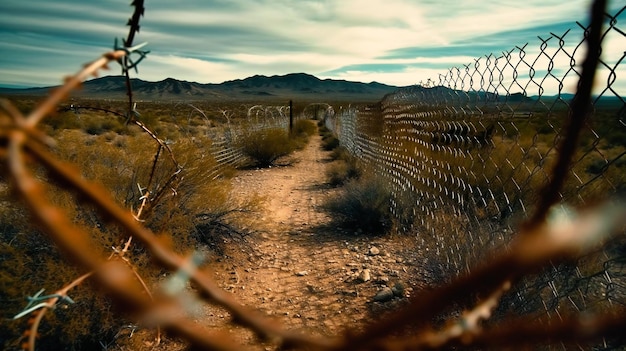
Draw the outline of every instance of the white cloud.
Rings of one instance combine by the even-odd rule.
[[[220,82],[224,80],[230,79],[235,73],[232,66],[221,63],[210,62],[198,59],[169,55],[156,55],[150,54],[148,60],[139,67],[139,78],[151,81],[158,81],[167,78],[174,78],[182,80],[201,82]],[[206,80],[210,77],[215,77],[221,81]]]
[[[353,70],[344,72],[331,76],[320,75],[319,78],[344,79],[350,81],[372,82],[376,81],[377,82],[390,84],[400,86],[406,86],[424,83],[425,84],[429,78],[435,77],[442,71],[435,69],[420,69],[411,68],[396,72],[377,72]]]
[[[515,30],[565,21],[574,21],[586,18],[590,0],[557,1],[529,0],[513,2],[509,1],[466,1],[460,2],[452,0],[435,2],[426,8],[424,18],[427,22],[429,28],[435,28],[440,35],[451,42],[494,33],[500,31]]]
[[[8,69],[0,68],[0,74],[3,84],[25,87],[42,87],[62,84],[62,78],[65,76],[59,75],[59,72],[47,70],[35,69],[31,70],[27,69],[22,70]],[[34,82],[41,82],[39,83],[32,83]]]
[[[542,0],[509,1],[403,0],[226,0],[173,2],[169,0],[154,0],[146,4],[146,10],[136,42],[148,41],[152,52],[139,68],[139,77],[148,80],[159,80],[169,77],[195,81],[216,83],[258,74],[268,75],[304,72],[324,77],[364,81],[376,81],[397,85],[413,84],[447,71],[444,67],[461,67],[474,61],[473,55],[483,48],[498,52],[524,43],[508,41],[500,33],[506,32],[515,34],[515,41],[527,34],[521,30],[560,23],[586,19],[589,0],[556,1]],[[109,48],[115,36],[125,35],[127,28],[124,23],[133,11],[126,1],[117,0],[104,6],[97,3],[54,2],[35,0],[28,2],[9,0],[0,3],[0,31],[4,40],[0,47],[5,55],[0,58],[0,70],[20,72],[16,65],[23,61],[29,64],[29,74],[5,74],[0,78],[37,86],[60,81],[49,73],[64,71],[68,74]],[[626,39],[620,35],[607,38],[603,56],[614,61],[620,59],[626,44]],[[393,51],[408,55],[403,59],[391,59],[389,54]],[[537,42],[526,49],[529,56],[538,50]],[[32,61],[33,52],[39,52],[46,60]],[[13,9],[14,16],[2,15],[2,8]],[[475,42],[481,36],[488,36],[493,42]],[[420,48],[430,49],[429,54],[420,58]],[[568,66],[564,58],[557,58],[555,64]],[[14,29],[25,26],[31,29],[31,34]],[[608,73],[598,72],[602,79],[608,79]],[[530,42],[536,35],[528,32]],[[30,8],[37,9],[36,16],[31,13]],[[475,49],[470,53],[458,50]],[[46,13],[51,14],[42,21]]]

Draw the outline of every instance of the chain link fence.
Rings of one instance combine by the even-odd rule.
[[[156,208],[148,202],[158,203],[177,180],[182,168],[169,145],[135,117],[130,84],[128,113],[117,115],[137,125],[159,145],[146,186],[140,189],[142,204],[133,212],[119,206],[106,188],[83,177],[79,169],[47,150],[54,142],[36,127],[68,93],[112,61],[120,62],[126,75],[146,56],[143,45],[131,46],[144,10],[142,0],[136,0],[130,24],[131,29],[123,47],[117,47],[87,65],[26,116],[8,101],[1,101],[0,153],[10,184],[47,236],[86,273],[49,296],[34,295],[20,317],[33,313],[23,347],[34,349],[41,319],[61,300],[69,301],[68,291],[89,277],[119,305],[140,318],[184,338],[194,349],[233,350],[243,349],[233,335],[203,327],[192,317],[190,299],[177,288],[153,295],[134,266],[123,256],[130,253],[131,240],[141,245],[159,267],[194,286],[198,297],[231,313],[231,323],[250,330],[262,342],[269,341],[279,349],[338,350],[446,349],[464,347],[492,349],[530,345],[585,342],[608,336],[601,348],[623,347],[623,329],[626,322],[622,307],[626,303],[625,286],[626,243],[623,235],[604,243],[603,247],[571,262],[572,250],[586,250],[579,237],[562,233],[567,230],[595,242],[621,223],[616,219],[623,207],[597,206],[569,222],[561,218],[575,215],[576,208],[623,194],[626,163],[626,104],[618,75],[623,61],[626,36],[623,27],[626,6],[605,17],[606,29],[598,33],[605,1],[594,1],[590,28],[579,25],[583,35],[571,44],[574,31],[542,39],[538,52],[525,45],[497,56],[487,55],[464,67],[447,71],[435,81],[397,91],[373,106],[350,106],[336,112],[326,104],[313,105],[316,117],[322,110],[327,127],[335,131],[342,145],[388,182],[393,194],[390,206],[402,231],[414,233],[421,247],[414,255],[424,258],[424,268],[440,286],[411,297],[404,306],[358,330],[347,329],[345,335],[320,337],[289,330],[220,289],[208,270],[200,269],[198,254],[180,255],[146,226],[142,218]],[[40,179],[35,171],[44,167],[50,180],[91,206],[119,232],[130,235],[123,249],[115,249],[108,258],[93,249],[97,230],[74,222],[72,215],[50,200],[48,179]],[[224,112],[226,126],[206,134],[213,142],[211,152],[222,166],[236,164],[242,158],[236,140],[246,132],[267,128],[286,127],[285,107],[246,107],[247,123],[231,126],[229,112]],[[561,129],[580,120],[595,67],[600,37],[603,43],[599,77],[607,83],[599,85],[569,170],[569,180],[561,187],[558,175],[570,159],[562,147],[576,137],[578,128]],[[161,152],[171,159],[163,182],[153,181]],[[560,203],[544,223],[545,208],[552,204],[547,184],[559,190]],[[567,86],[580,77],[582,92],[571,104]],[[583,46],[593,48],[586,53],[584,74],[578,61]],[[527,231],[512,239],[523,221]],[[161,334],[157,326],[156,342],[160,342]],[[482,260],[488,263],[474,269]]]
[[[215,177],[221,176],[225,169],[240,167],[250,162],[250,158],[245,153],[239,140],[247,135],[264,130],[277,129],[289,130],[290,126],[290,107],[284,105],[276,106],[256,105],[243,110],[227,110],[221,111],[227,123],[223,124],[222,127],[208,131],[206,136],[212,141],[211,152],[216,162],[216,166],[212,173]]]
[[[569,122],[571,101],[581,72],[581,49],[589,30],[578,22],[575,27],[561,35],[551,33],[540,41],[537,50],[527,44],[498,55],[488,55],[460,68],[453,68],[422,84],[398,90],[375,105],[350,107],[326,119],[326,126],[336,132],[342,146],[389,182],[393,195],[391,207],[403,231],[414,233],[422,248],[434,280],[447,279],[468,272],[492,252],[507,248],[520,224],[532,214],[541,195],[540,191],[549,181],[563,133],[561,128]],[[587,205],[599,200],[623,194],[626,188],[626,77],[623,73],[626,54],[626,6],[613,13],[606,14],[602,53],[590,114],[579,141],[579,146],[570,167],[568,180],[559,195],[562,209]],[[502,303],[502,314],[536,314],[539,318],[559,316],[574,311],[604,310],[626,303],[626,243],[622,240],[606,243],[604,248],[569,265],[556,265],[525,281]],[[555,213],[551,220],[559,220]]]

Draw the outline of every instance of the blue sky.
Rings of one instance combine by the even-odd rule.
[[[496,55],[527,43],[526,55],[537,55],[540,42],[537,36],[548,37],[550,32],[560,35],[571,28],[566,38],[572,42],[566,45],[572,50],[583,36],[574,21],[587,22],[588,0],[528,0],[522,1],[424,0],[148,0],[136,43],[147,41],[151,53],[139,68],[139,78],[156,82],[169,77],[204,83],[216,83],[261,74],[271,76],[303,71],[320,77],[368,82],[372,81],[401,86],[435,79],[449,68],[474,63],[474,59],[492,53]],[[66,76],[111,48],[115,37],[124,38],[127,32],[126,22],[132,11],[129,0],[27,0],[2,0],[0,8],[0,86],[26,87],[56,85]],[[614,34],[603,53],[608,61],[618,62],[626,49],[626,38]],[[626,10],[618,19],[618,26],[626,31]],[[614,85],[625,95],[626,77]],[[566,66],[570,58],[555,57],[555,64]],[[610,9],[615,12],[623,7],[623,3],[613,0]],[[102,74],[120,74],[113,66],[111,71]],[[548,90],[559,89],[552,82]]]

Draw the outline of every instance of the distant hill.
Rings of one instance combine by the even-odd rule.
[[[203,84],[194,82],[182,81],[170,78],[157,82],[150,82],[135,78],[131,79],[134,97],[139,100],[183,100],[228,101],[269,99],[278,100],[298,99],[303,100],[326,100],[367,101],[372,102],[379,101],[384,95],[399,89],[396,87],[374,82],[366,83],[327,79],[322,80],[314,76],[303,73],[295,73],[279,76],[269,76],[257,75],[243,79],[227,81],[220,84]],[[82,89],[75,92],[72,96],[87,98],[110,99],[126,99],[125,77],[121,76],[107,76],[100,78],[96,78],[85,82]],[[0,94],[9,95],[47,95],[52,87],[16,89],[0,88]]]
[[[518,92],[506,95],[499,95],[492,92],[480,91],[467,91],[457,90],[442,86],[426,87],[415,85],[416,86],[401,87],[396,90],[397,94],[387,97],[395,100],[422,101],[432,104],[452,105],[457,106],[473,105],[491,104],[489,103],[501,104],[505,103],[521,112],[525,109],[531,109],[538,108],[545,111],[545,105],[552,105],[557,99],[569,104],[575,95],[567,92],[559,95],[528,96]],[[618,96],[610,94],[599,96],[594,96],[592,100],[595,108],[610,109],[622,109],[626,103],[626,97]],[[557,108],[562,108],[566,105],[558,104]],[[540,100],[544,107],[538,103]]]
[[[398,88],[396,96],[391,98],[403,100],[404,99],[416,101],[426,101],[435,104],[459,104],[464,105],[468,103],[472,104],[479,103],[525,102],[532,102],[533,100],[521,93],[514,93],[507,95],[499,95],[492,92],[480,91],[470,90],[472,91],[465,91],[442,86],[426,87],[416,85],[412,86]]]
[[[614,109],[619,109],[623,108],[626,100],[626,96],[618,96],[608,93],[599,97],[597,96],[593,96],[592,99],[595,108]],[[547,102],[552,102],[559,99],[569,104],[574,99],[575,94],[567,93],[563,93],[559,95],[547,96],[541,97],[541,100]],[[538,95],[531,97],[535,100],[539,99]]]

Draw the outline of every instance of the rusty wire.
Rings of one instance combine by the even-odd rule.
[[[234,296],[220,289],[207,271],[197,269],[188,258],[175,254],[138,221],[132,213],[116,204],[109,193],[99,185],[81,177],[78,169],[55,158],[48,148],[52,141],[35,128],[70,91],[111,61],[125,60],[128,50],[119,50],[108,53],[79,72],[27,117],[21,115],[9,102],[3,101],[0,153],[16,190],[34,217],[58,246],[81,268],[93,273],[93,278],[112,295],[117,303],[129,306],[139,319],[153,319],[165,328],[185,338],[194,346],[212,350],[243,350],[226,332],[206,330],[183,315],[168,312],[186,310],[185,304],[176,296],[161,294],[146,299],[141,283],[129,265],[94,255],[89,230],[74,225],[66,213],[50,204],[45,193],[46,185],[35,178],[31,170],[32,160],[43,166],[66,188],[79,194],[124,231],[147,248],[159,265],[175,272],[183,272],[198,287],[199,296],[228,310],[233,316],[233,323],[249,328],[261,339],[270,339],[283,347],[326,350],[379,349],[445,349],[458,346],[489,347],[517,347],[531,343],[586,343],[621,335],[626,323],[626,313],[565,317],[551,321],[549,328],[531,317],[488,325],[502,303],[527,278],[561,263],[568,264],[623,230],[624,204],[604,204],[589,206],[568,221],[551,221],[559,216],[546,218],[548,211],[568,191],[565,176],[571,168],[578,134],[583,128],[602,36],[601,30],[605,1],[594,1],[590,28],[585,30],[588,53],[568,129],[562,134],[558,160],[552,172],[524,164],[525,155],[520,162],[504,159],[509,171],[527,170],[530,175],[546,173],[545,187],[550,193],[539,193],[540,206],[530,205],[525,198],[510,199],[502,189],[481,187],[483,179],[493,186],[513,183],[517,189],[527,189],[517,180],[503,179],[504,174],[478,174],[476,164],[497,161],[492,152],[496,147],[506,147],[505,152],[519,146],[493,142],[493,136],[506,134],[518,125],[500,119],[502,112],[516,114],[508,101],[498,111],[487,111],[488,107],[471,104],[472,96],[464,90],[446,94],[436,109],[428,107],[433,101],[419,96],[436,92],[420,89],[396,93],[366,112],[348,108],[338,123],[330,118],[325,122],[336,130],[343,145],[356,155],[373,164],[377,159],[376,169],[395,185],[395,203],[399,206],[403,195],[410,194],[417,213],[429,218],[406,229],[447,230],[464,235],[468,245],[474,245],[486,259],[482,265],[476,265],[476,257],[443,241],[433,243],[452,267],[462,274],[445,276],[446,285],[412,298],[408,307],[368,326],[363,332],[349,331],[343,336],[319,338],[288,330],[257,312],[240,304]],[[483,236],[486,231],[514,228],[503,219],[532,210],[537,214],[525,220],[517,236],[504,239]],[[430,324],[433,318],[449,311],[457,303],[467,308],[460,319],[451,318],[446,326],[438,330]],[[363,131],[381,114],[391,123],[390,133],[374,139]],[[495,57],[487,56],[486,68],[480,68],[479,59],[474,63],[481,78],[503,75]],[[458,69],[442,80],[463,86],[475,74],[467,65],[463,73]],[[143,10],[143,1],[136,1],[127,47],[131,44]],[[497,245],[494,241],[504,241],[506,250],[494,255],[482,254]],[[484,91],[504,86],[489,79]],[[517,69],[521,63],[527,64],[520,49],[521,61],[505,63]],[[129,84],[129,117],[133,110],[132,89]],[[465,224],[473,233],[461,232],[455,223]],[[410,337],[396,337],[397,331],[411,330]],[[539,152],[534,141],[530,147],[531,152]],[[398,126],[411,131],[403,135]],[[498,224],[488,223],[496,215]],[[447,220],[447,227],[435,228]],[[623,303],[622,295],[614,299]],[[612,158],[607,167],[617,161]],[[464,168],[467,174],[457,173]],[[466,119],[448,119],[461,116]]]

